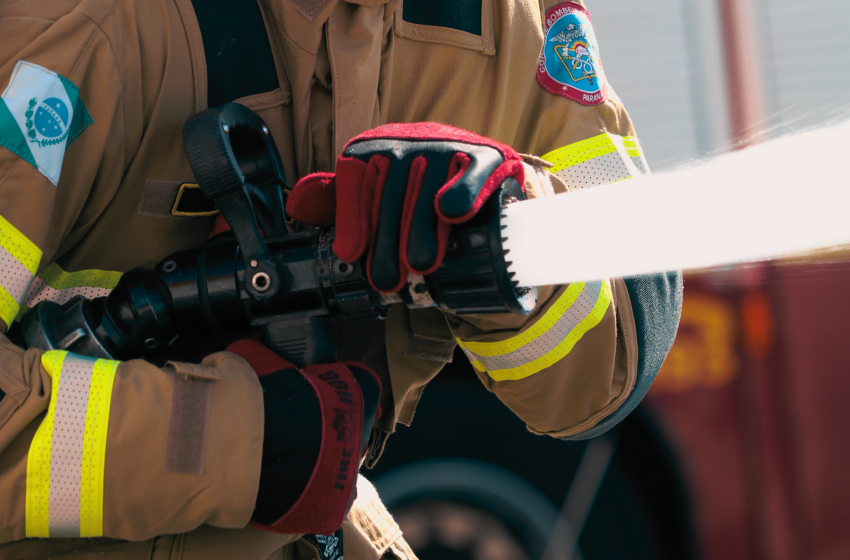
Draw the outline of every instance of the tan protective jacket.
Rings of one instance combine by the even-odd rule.
[[[0,544],[0,558],[80,557],[83,552],[109,558],[311,558],[317,550],[298,536],[274,535],[247,528],[258,486],[263,429],[262,389],[247,363],[231,353],[213,353],[201,365],[173,364],[161,369],[142,361],[92,361],[58,352],[24,351],[4,340],[0,354]],[[13,71],[55,72],[77,89],[91,120],[76,122],[82,133],[68,137],[60,174],[26,160],[0,139],[0,315],[8,324],[44,298],[62,302],[78,294],[95,297],[107,294],[124,271],[151,266],[174,251],[198,247],[209,237],[212,216],[176,216],[172,211],[180,184],[194,182],[182,145],[181,129],[186,119],[207,106],[205,60],[200,32],[190,0],[8,0],[0,4],[0,84],[22,86]],[[387,122],[442,121],[472,131],[553,162],[556,192],[621,179],[646,168],[629,118],[611,88],[606,102],[588,106],[545,91],[534,77],[544,40],[543,14],[555,1],[483,0],[481,35],[404,21],[399,0],[260,0],[277,66],[280,89],[238,101],[261,114],[277,142],[289,183],[313,171],[330,170],[343,145],[358,133]],[[530,316],[448,317],[435,312],[394,307],[385,322],[343,330],[340,357],[368,362],[384,379],[382,433],[392,433],[396,422],[409,423],[423,386],[443,367],[438,359],[455,337],[475,365],[481,381],[537,433],[563,437],[581,433],[615,411],[631,392],[636,378],[637,348],[629,295],[620,279],[540,289],[540,304]],[[380,558],[388,550],[400,558],[413,556],[367,482],[361,479],[358,499],[344,526],[346,559]],[[538,161],[526,182],[532,195],[550,190],[549,174]],[[183,410],[200,405],[204,422],[187,422]],[[14,87],[3,93],[10,107]],[[600,215],[600,227],[613,227]]]

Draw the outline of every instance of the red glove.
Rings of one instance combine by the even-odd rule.
[[[309,366],[300,370],[255,340],[244,340],[230,345],[227,350],[244,358],[258,375],[263,389],[265,424],[260,484],[252,522],[255,527],[272,532],[291,534],[303,533],[330,534],[340,527],[356,494],[356,481],[360,458],[364,455],[374,421],[380,413],[378,402],[381,389],[380,381],[372,371],[360,364],[329,364]]]
[[[336,227],[334,251],[344,262],[354,262],[368,252],[367,275],[372,285],[381,292],[390,293],[397,291],[405,284],[409,272],[424,275],[436,271],[443,259],[451,224],[466,222],[475,215],[493,192],[507,180],[515,180],[521,187],[524,182],[524,171],[520,156],[510,147],[455,127],[434,123],[385,125],[359,135],[349,142],[338,160],[335,173],[318,173],[307,176],[297,183],[287,201],[287,214],[304,223]]]

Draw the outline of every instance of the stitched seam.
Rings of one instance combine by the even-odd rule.
[[[334,94],[331,99],[333,114],[331,142],[331,158],[337,152],[336,148],[340,127],[334,123],[341,123],[340,114],[340,95]],[[328,62],[330,68],[333,84],[338,84],[332,38],[329,29],[330,17],[324,24],[323,24]],[[311,162],[313,157],[312,143],[308,141],[309,157]],[[312,136],[312,127],[307,119],[309,139]],[[336,162],[332,159],[332,172],[335,168]],[[344,151],[344,146],[341,151]]]
[[[413,23],[405,20],[400,16],[404,27],[410,27],[416,29],[421,29],[422,31],[429,30],[433,30],[472,38],[481,39],[483,38],[483,30],[481,36],[460,30],[448,27],[429,25]],[[414,32],[408,31],[409,34]]]
[[[448,41],[450,39],[444,39],[440,37],[431,35],[421,35],[429,30],[433,30],[452,35],[457,35],[463,38],[468,38],[469,42],[483,43],[483,37],[471,34],[458,30],[435,26],[429,26],[418,24],[413,24],[409,22],[404,22],[404,27],[414,29],[410,30],[399,29],[399,31],[411,37],[433,40],[444,40]]]
[[[401,37],[416,40],[420,40],[423,42],[427,42],[450,45],[451,46],[455,46],[483,53],[483,46],[471,45],[446,39],[442,39],[429,37],[400,34]]]
[[[280,87],[272,91],[253,95],[252,95],[238,99],[235,102],[246,106],[255,100],[258,100],[258,104],[254,108],[255,111],[271,108],[280,105],[286,105],[286,97]],[[265,101],[264,97],[269,97],[269,99]],[[276,92],[280,95],[275,96]]]
[[[421,30],[421,32],[430,29],[441,33],[445,33],[453,35],[458,35],[462,37],[469,37],[471,41],[476,41],[482,39],[482,36],[477,35],[448,27],[419,24],[415,24],[410,22],[405,22],[406,25],[415,29]],[[409,31],[410,34],[415,35],[414,31]]]
[[[100,26],[101,24],[95,21],[85,14],[79,14],[91,22],[105,39],[109,45],[116,76],[118,76],[119,88],[119,95],[116,109],[120,108],[122,127],[125,132],[127,128],[126,122],[127,118],[124,108],[123,99],[124,85],[122,80],[117,58],[113,44],[109,37]],[[93,39],[95,33],[93,33],[74,65],[69,75],[73,73],[86,50]],[[121,135],[122,153],[122,167],[126,170],[127,164],[126,159],[124,134]],[[102,21],[106,21],[113,13],[119,2],[115,1],[110,9],[104,17]],[[82,101],[81,93],[78,98]]]
[[[18,158],[16,162],[21,160],[25,161],[29,163],[37,168],[35,161],[31,161],[20,155],[17,150],[12,148],[6,141],[2,140],[0,140],[0,146],[4,147],[10,151],[14,154],[18,156]],[[12,168],[10,168],[9,173],[11,173]],[[3,181],[4,181],[6,177],[4,175]],[[0,181],[1,184],[3,182],[1,181]]]
[[[292,87],[283,64],[283,57],[279,51],[279,45],[282,43],[270,24],[263,8],[263,4],[260,4],[260,10],[266,32],[271,44],[273,42],[272,50],[276,72],[280,83],[280,90],[285,103],[292,100]]]
[[[474,35],[466,32],[445,27],[433,26],[429,26],[407,22],[403,18],[400,10],[397,10],[395,15],[397,19],[395,30],[397,35],[410,39],[453,45],[483,52],[488,48],[494,49],[493,44],[487,42],[484,38],[484,32],[482,28],[482,36]],[[431,35],[422,35],[430,30],[434,30],[443,33],[460,36],[462,38],[468,39],[469,43],[465,43]],[[490,29],[492,32],[492,23],[490,23]],[[490,16],[492,19],[492,12]]]
[[[20,407],[25,401],[29,393],[28,387],[25,387],[13,393],[6,393],[6,397],[0,403],[0,428],[4,425]],[[19,397],[23,394],[23,398]]]
[[[492,50],[495,54],[495,46],[493,28],[494,27],[493,20],[493,0],[482,0],[482,9],[484,9],[484,3],[486,3],[488,7],[486,8],[488,24],[487,29],[486,39],[484,29],[482,29],[482,41],[486,49]]]
[[[636,384],[637,380],[637,360],[632,358],[636,356],[638,351],[636,345],[636,326],[630,299],[630,295],[622,279],[616,279],[616,293],[619,297],[621,291],[627,300],[623,306],[618,297],[616,301],[616,310],[623,310],[620,314],[622,324],[624,319],[628,319],[635,328],[631,332],[633,336],[627,337],[625,335],[629,330],[623,327],[624,335],[627,351],[627,374],[631,379],[631,383],[629,386],[627,381],[628,388],[624,388],[624,392],[632,390]]]
[[[13,164],[9,169],[5,175],[0,180],[0,185],[2,185],[15,168],[18,164],[19,162],[24,161],[24,159],[20,157],[18,157]]]
[[[408,32],[405,36],[409,38],[425,40],[429,42],[437,42],[473,48],[479,48],[479,45],[474,45],[457,41],[453,41],[449,39],[446,39],[438,37],[424,35]]]
[[[315,7],[311,10],[307,9],[302,1],[298,0],[291,0],[293,3],[302,8],[302,11],[310,16],[314,16],[318,13],[325,7],[326,7],[330,0],[325,0],[322,4]]]
[[[193,82],[195,93],[196,112],[200,112],[207,104],[206,64],[204,59],[202,66],[196,49],[192,48],[193,45],[199,45],[203,54],[203,43],[200,34],[199,24],[193,8],[191,7],[190,0],[174,0],[174,4],[183,23],[184,32],[186,33],[188,46],[190,52],[193,72]],[[189,15],[193,20],[191,25],[187,25],[186,19]],[[181,3],[185,5],[185,10],[190,11],[184,14],[184,9],[181,9]],[[202,101],[202,91],[204,99]]]

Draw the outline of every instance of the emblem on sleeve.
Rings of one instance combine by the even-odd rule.
[[[580,4],[573,2],[566,2],[552,7],[547,11],[544,21],[545,39],[539,62],[537,76],[538,83],[549,93],[567,98],[585,105],[597,105],[607,100],[607,85],[601,63],[597,40],[587,11]]]
[[[13,70],[10,82],[0,98],[0,145],[12,151],[38,169],[54,186],[58,184],[66,147],[76,139],[93,121],[80,97],[78,88],[64,77],[40,66],[24,61],[19,61]]]

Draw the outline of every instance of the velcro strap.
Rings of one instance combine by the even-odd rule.
[[[165,368],[171,375],[172,388],[163,470],[168,472],[198,475],[203,475],[207,444],[212,382],[219,378],[218,372],[211,368],[199,365],[174,362],[168,362]]]
[[[322,442],[318,460],[308,484],[292,508],[282,517],[267,528],[258,524],[259,528],[270,529],[282,533],[313,533],[330,535],[340,527],[344,519],[357,476],[363,417],[363,398],[354,376],[344,364],[311,365],[301,370],[316,391],[320,402],[322,415]]]

